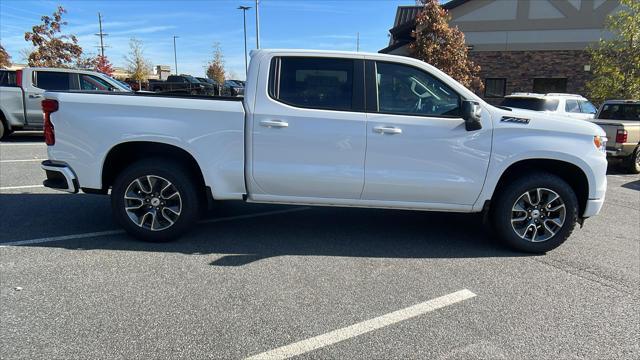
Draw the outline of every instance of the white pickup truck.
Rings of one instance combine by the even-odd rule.
[[[402,209],[457,212],[485,212],[502,240],[518,250],[541,253],[555,248],[568,238],[577,223],[600,212],[605,196],[607,167],[604,131],[593,123],[540,113],[493,107],[438,69],[412,58],[377,54],[291,50],[262,50],[252,53],[244,99],[116,93],[46,92],[43,107],[49,160],[43,162],[46,186],[71,192],[106,193],[110,190],[114,216],[130,234],[149,241],[169,241],[195,225],[201,206],[212,200],[244,200],[249,202]]]

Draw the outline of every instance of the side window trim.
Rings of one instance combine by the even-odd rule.
[[[424,114],[410,113],[394,112],[380,111],[378,102],[377,71],[377,63],[388,63],[390,64],[406,66],[425,73],[437,80],[441,82],[441,80],[432,74],[422,69],[415,66],[401,63],[385,61],[370,60],[366,60],[368,64],[372,64],[366,67],[367,74],[366,75],[366,83],[368,86],[366,93],[367,98],[366,99],[367,108],[366,109],[368,113],[374,113],[390,115],[423,117],[430,118],[439,118],[462,119],[462,117],[458,115],[438,115]],[[463,98],[459,93],[447,85],[447,86],[458,98],[458,106],[461,107]],[[369,89],[369,84],[373,84],[373,89]]]
[[[329,111],[350,112],[365,112],[365,99],[364,80],[365,72],[363,59],[357,59],[324,57],[302,56],[291,56],[292,58],[327,59],[349,60],[353,61],[353,76],[352,99],[352,104],[351,109],[336,109],[320,108],[309,106],[303,106],[291,103],[284,100],[280,99],[281,72],[282,68],[281,62],[282,56],[276,56],[271,59],[269,71],[269,76],[267,84],[267,93],[270,99],[277,102],[296,108],[305,109]]]

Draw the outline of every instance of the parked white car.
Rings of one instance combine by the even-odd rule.
[[[43,122],[41,104],[44,92],[53,90],[58,91],[75,90],[128,92],[132,91],[115,80],[103,74],[97,72],[73,69],[57,68],[28,68],[17,70],[0,70],[0,138],[15,131],[24,130],[42,130]]]
[[[527,111],[505,110],[490,105],[438,69],[416,59],[380,54],[293,50],[260,50],[252,54],[244,98],[186,97],[154,94],[47,92],[43,104],[49,159],[41,164],[47,175],[45,186],[70,192],[107,193],[110,188],[113,215],[129,233],[148,241],[167,241],[194,227],[201,206],[211,200],[244,200],[249,202],[404,209],[474,213],[485,211],[502,240],[519,250],[542,253],[563,244],[579,221],[599,213],[606,195],[605,131],[590,122]]]
[[[528,110],[550,112],[559,115],[585,120],[593,119],[598,109],[583,96],[574,94],[554,93],[541,94],[533,93],[514,93],[506,96],[500,105],[505,107],[523,109]]]

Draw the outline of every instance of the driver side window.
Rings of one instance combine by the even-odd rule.
[[[410,66],[392,63],[376,62],[376,77],[378,100],[378,111],[382,113],[415,115],[434,116],[448,116],[459,117],[461,113],[461,103],[459,95],[442,82],[426,72]]]

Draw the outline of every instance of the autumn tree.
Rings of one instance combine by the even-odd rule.
[[[35,48],[28,56],[28,62],[29,66],[57,67],[68,67],[74,63],[82,54],[82,48],[78,45],[78,41],[75,35],[66,35],[62,34],[62,27],[67,25],[67,21],[63,21],[62,16],[66,11],[63,7],[59,6],[52,16],[41,16],[42,23],[32,27],[32,31],[26,32],[24,37],[26,41],[30,41]]]
[[[77,69],[88,70],[94,70],[96,65],[96,56],[88,55],[84,55],[84,54],[77,58],[73,67]]]
[[[152,65],[144,56],[143,42],[135,38],[131,38],[129,43],[130,49],[129,55],[125,56],[125,60],[127,64],[127,69],[130,74],[131,79],[137,81],[139,85],[148,78],[149,73],[152,71]]]
[[[434,66],[447,74],[468,88],[481,91],[484,87],[478,75],[480,70],[479,66],[473,63],[469,56],[463,33],[456,27],[450,27],[448,23],[451,18],[447,11],[440,6],[438,0],[420,0],[425,6],[416,19],[416,27],[412,35],[415,40],[410,46],[411,55]]]
[[[593,73],[593,79],[587,83],[587,92],[590,99],[596,103],[600,103],[608,99],[640,99],[640,3],[636,0],[621,0],[622,10],[609,16],[606,21],[605,26],[610,32],[614,34],[614,38],[610,40],[601,39],[597,45],[589,49],[591,57],[591,69]]]
[[[95,64],[95,71],[99,72],[111,77],[112,76],[114,71],[113,66],[106,56],[99,55],[96,57]]]
[[[2,45],[1,43],[0,45],[0,68],[6,68],[10,66],[11,66],[11,57]]]
[[[215,43],[213,47],[214,47],[214,51],[213,58],[208,64],[206,70],[206,74],[208,78],[215,80],[218,84],[222,85],[224,83],[225,79],[224,59],[219,43]]]

